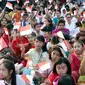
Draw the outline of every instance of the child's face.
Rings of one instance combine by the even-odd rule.
[[[49,24],[48,20],[46,19],[44,19],[44,24],[47,24],[45,25]]]
[[[81,44],[77,42],[76,41],[73,45],[75,53],[78,54],[82,54],[83,50],[83,48]]]
[[[34,37],[30,34],[28,37],[28,38],[30,42],[30,43],[34,43]]]
[[[71,15],[67,15],[66,17],[67,21],[71,21]]]
[[[23,16],[23,20],[26,21],[27,20],[27,16]]]
[[[60,12],[56,11],[56,16],[59,17],[60,17]]]
[[[49,38],[50,37],[50,33],[48,32],[44,32],[44,36],[45,38]]]
[[[58,26],[59,29],[64,29],[65,24],[64,23],[60,23]]]
[[[36,39],[35,42],[35,48],[40,49],[41,49],[44,43],[43,42]]]
[[[9,75],[8,69],[2,64],[0,66],[0,73],[1,79],[4,79],[8,77]]]
[[[54,61],[58,61],[60,57],[60,53],[58,51],[54,50],[51,54],[51,60]]]
[[[4,26],[8,25],[7,24],[7,20],[4,18],[3,20],[2,18],[1,24]]]
[[[56,65],[56,70],[59,76],[60,75],[61,76],[67,73],[67,67],[65,63],[60,64]]]

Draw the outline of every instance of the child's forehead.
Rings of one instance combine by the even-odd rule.
[[[83,43],[79,42],[74,42],[74,45],[81,45],[82,47]]]
[[[62,63],[56,65],[57,67],[61,67],[68,66],[66,64],[62,62]]]

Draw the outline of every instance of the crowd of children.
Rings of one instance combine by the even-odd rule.
[[[83,0],[9,0],[3,1],[5,0],[0,0],[0,85],[85,85],[85,1]]]

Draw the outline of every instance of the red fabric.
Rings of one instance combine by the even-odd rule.
[[[58,77],[58,74],[52,72],[48,77],[49,81],[50,79],[51,85],[53,85],[53,82],[56,77]]]
[[[72,73],[76,80],[79,79],[76,77],[79,77],[79,70],[81,61],[77,58],[81,57],[79,56],[74,52],[71,54],[72,62],[71,63]]]
[[[14,51],[15,51],[17,55],[21,56],[21,51],[19,46],[17,45],[22,44],[27,44],[28,43],[29,45],[29,42],[27,38],[23,36],[20,36],[20,38],[16,38],[16,40],[13,40],[12,43],[12,47]],[[23,46],[25,47],[25,53],[31,48],[27,46]]]
[[[3,35],[4,36],[2,36],[7,45],[9,46],[9,41],[8,34],[7,36],[5,32]]]
[[[22,63],[24,67],[26,67],[27,61],[25,58],[21,63]]]

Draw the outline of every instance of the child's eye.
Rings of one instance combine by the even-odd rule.
[[[56,69],[60,70],[62,68],[59,67]]]

